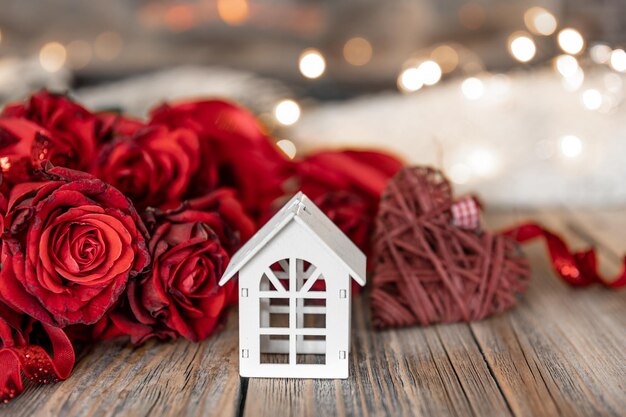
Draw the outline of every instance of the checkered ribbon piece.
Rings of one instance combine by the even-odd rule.
[[[451,206],[452,218],[452,224],[460,228],[467,229],[477,229],[480,224],[480,209],[476,200],[471,196],[466,196],[459,199]]]

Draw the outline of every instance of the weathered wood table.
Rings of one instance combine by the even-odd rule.
[[[225,330],[204,343],[194,344],[183,340],[167,343],[150,342],[140,347],[133,347],[121,341],[104,343],[89,349],[80,356],[74,374],[65,382],[44,386],[30,385],[22,396],[0,410],[1,416],[239,416],[304,416],[314,415],[397,416],[543,416],[626,416],[626,291],[612,291],[597,287],[576,290],[564,284],[552,273],[543,244],[538,243],[525,246],[533,268],[532,284],[517,307],[507,313],[478,322],[376,332],[370,328],[366,295],[354,301],[351,376],[346,380],[321,380],[243,379],[238,376],[236,316],[231,317]],[[498,228],[530,215],[562,233],[569,241],[580,247],[592,244],[600,248],[601,260],[610,272],[617,271],[621,253],[626,252],[626,210],[595,212],[567,212],[558,209],[514,214],[490,212],[487,223]]]

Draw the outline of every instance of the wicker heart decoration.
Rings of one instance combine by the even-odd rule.
[[[440,171],[427,167],[407,167],[400,171],[388,184],[381,199],[374,237],[374,258],[375,262],[371,297],[372,319],[374,326],[381,328],[418,324],[427,325],[442,322],[478,320],[513,307],[517,300],[516,295],[524,291],[529,279],[529,265],[515,242],[508,237],[478,228],[469,231],[454,224],[452,210],[454,203],[450,184]]]

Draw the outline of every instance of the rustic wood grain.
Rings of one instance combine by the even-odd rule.
[[[356,415],[389,416],[402,415],[431,416],[500,415],[505,416],[511,414],[466,324],[374,332],[370,326],[366,298],[362,296],[355,299],[353,342],[351,357],[351,377],[344,381],[249,379],[244,416],[309,415]]]
[[[205,342],[197,344],[182,340],[166,343],[149,342],[143,346],[136,348],[120,341],[102,343],[87,350],[78,361],[72,375],[67,381],[49,385],[30,385],[23,395],[0,409],[0,415],[20,417],[49,416],[77,417],[96,416],[190,416],[234,416],[238,414],[239,401],[242,396],[237,357],[237,321],[231,319],[225,330]]]
[[[613,291],[597,286],[582,289],[569,287],[556,276],[549,263],[543,243],[537,242],[524,247],[532,262],[533,272],[531,286],[516,309],[505,315],[471,324],[472,329],[515,415],[524,416],[551,415],[620,416],[626,409],[626,362],[624,320],[626,309],[626,292]],[[598,242],[587,240],[576,234],[575,229],[585,226],[564,210],[542,210],[527,213],[528,217],[538,220],[563,236],[577,248],[583,248]],[[490,218],[492,225],[508,225],[513,220],[511,214],[493,214]],[[616,254],[609,254],[613,261],[617,261]]]
[[[45,386],[28,384],[24,394],[6,406],[0,406],[0,416],[66,416],[70,417],[103,416],[348,416],[624,416],[626,402],[626,291],[611,291],[598,286],[582,289],[569,288],[552,271],[543,244],[538,242],[524,246],[533,267],[532,283],[516,308],[504,314],[478,322],[378,331],[371,330],[367,297],[362,295],[354,300],[351,370],[348,380],[241,379],[238,375],[237,346],[237,315],[233,314],[223,332],[200,344],[179,341],[166,343],[151,342],[141,347],[133,347],[121,341],[103,343],[83,351],[71,378],[64,382]],[[525,211],[491,211],[487,217],[489,225],[499,227],[530,217],[545,223],[579,249],[593,244],[598,247],[603,268],[610,273],[616,272],[626,249],[626,215],[624,210],[574,211],[564,209]]]

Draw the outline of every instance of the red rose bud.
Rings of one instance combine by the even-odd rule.
[[[115,302],[124,290],[128,280],[136,275],[150,263],[145,239],[146,233],[143,223],[129,200],[116,189],[87,174],[57,167],[46,170],[43,174],[50,181],[17,185],[12,189],[5,218],[5,232],[2,237],[2,270],[0,274],[0,295],[11,307],[45,323],[63,327],[72,324],[92,324],[99,320]]]
[[[137,130],[133,136],[121,138],[104,147],[99,158],[95,172],[98,177],[117,188],[133,201],[137,208],[144,208],[148,206],[166,208],[176,207],[190,187],[190,183],[200,167],[200,144],[197,134],[189,129],[170,129],[164,126],[151,126]],[[202,164],[211,165],[210,161],[202,160]]]
[[[230,255],[234,254],[239,248],[244,243],[256,232],[256,225],[247,214],[236,196],[235,189],[222,188],[204,196],[184,202],[180,209],[168,212],[167,216],[170,220],[178,222],[202,222],[207,224],[217,235],[221,243]]]
[[[161,217],[149,245],[153,260],[151,271],[142,276],[137,282],[130,282],[127,293],[132,312],[139,323],[152,327],[154,331],[152,335],[160,337],[173,331],[192,341],[203,340],[211,334],[224,316],[225,310],[234,290],[234,283],[220,288],[218,282],[229,260],[228,255],[213,230],[199,218],[194,222],[193,215],[183,213],[183,217]],[[146,335],[135,335],[131,333],[131,337],[144,340]],[[130,321],[124,328],[131,332],[134,330]],[[135,327],[137,332],[143,329]],[[180,222],[181,218],[188,220]],[[119,320],[115,323],[119,326]]]

